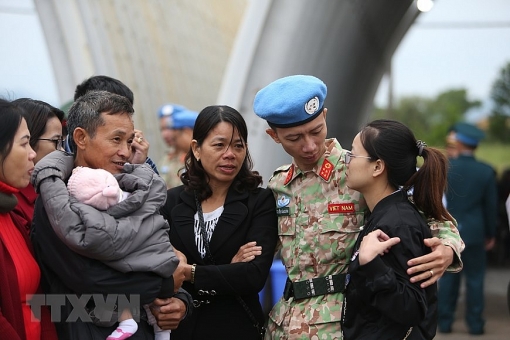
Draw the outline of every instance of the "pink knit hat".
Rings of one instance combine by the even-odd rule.
[[[102,169],[94,169],[86,167],[76,167],[68,181],[68,187],[69,193],[81,202],[92,206],[99,210],[106,210],[111,206],[116,204],[122,200],[122,192],[117,181],[113,175],[107,171]]]

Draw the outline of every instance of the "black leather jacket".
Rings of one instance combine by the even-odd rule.
[[[407,339],[431,339],[435,336],[437,311],[437,284],[421,289],[419,283],[410,283],[410,277],[406,272],[408,268],[407,260],[430,253],[430,249],[424,245],[423,240],[432,236],[426,221],[402,191],[398,191],[379,202],[373,210],[357,240],[355,250],[359,249],[359,245],[364,236],[375,229],[380,229],[391,237],[399,237],[401,242],[392,247],[389,253],[375,258],[367,264],[360,266],[356,250],[349,267],[350,276],[345,296],[342,326],[345,340],[355,339],[359,340],[364,339],[403,339],[408,335]]]

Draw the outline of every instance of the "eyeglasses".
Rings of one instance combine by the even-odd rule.
[[[360,156],[352,154],[352,152],[351,151],[347,151],[345,154],[345,164],[349,164],[351,162],[352,158],[361,158],[372,159],[372,157],[368,156]]]
[[[56,144],[55,145],[56,150],[63,150],[64,146],[63,143],[63,139],[61,136],[60,138],[54,139],[44,138],[40,138],[36,140],[43,140],[50,141]]]

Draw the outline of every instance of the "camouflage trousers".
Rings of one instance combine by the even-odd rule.
[[[296,320],[285,319],[279,327],[271,318],[269,318],[266,329],[264,340],[310,340],[308,339],[317,340],[339,340],[343,339],[342,335],[340,322],[332,322],[309,325],[302,322],[296,322]]]

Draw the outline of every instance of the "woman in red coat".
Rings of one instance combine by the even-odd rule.
[[[2,274],[0,278],[0,333],[2,338],[13,340],[26,340],[56,338],[55,334],[49,319],[42,324],[35,316],[26,298],[38,292],[40,277],[40,270],[33,256],[23,228],[9,214],[16,206],[17,200],[14,194],[28,185],[33,168],[36,153],[30,145],[30,133],[20,108],[7,101],[0,99],[0,151],[0,270]]]
[[[64,112],[45,102],[28,98],[21,98],[11,102],[23,110],[22,114],[26,121],[30,134],[30,139],[29,144],[36,153],[34,161],[34,166],[41,159],[48,154],[58,149],[63,149],[63,128],[62,123],[64,119]],[[17,207],[9,213],[17,225],[25,225],[22,229],[28,237],[34,212],[35,201],[38,196],[30,182],[26,187],[19,190],[15,195],[18,201]]]

